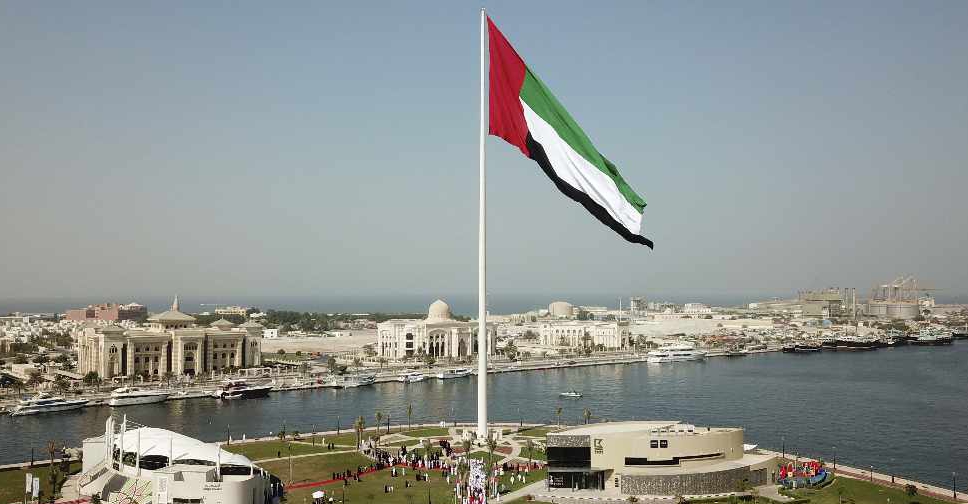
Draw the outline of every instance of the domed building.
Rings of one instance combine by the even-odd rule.
[[[470,357],[477,353],[477,323],[455,320],[448,304],[439,298],[429,306],[426,319],[421,320],[405,319],[391,319],[377,325],[378,339],[377,350],[380,356],[389,359],[398,360],[426,355],[430,355],[436,359],[461,359]],[[492,354],[496,332],[492,324],[487,325],[487,353]]]
[[[151,379],[160,379],[165,376],[195,375],[234,368],[256,367],[261,365],[262,326],[251,321],[238,327],[224,319],[217,320],[208,327],[197,327],[195,318],[180,311],[176,296],[170,310],[148,317],[148,328],[127,329],[114,325],[85,327],[77,336],[78,370],[82,375],[93,371],[106,380],[121,376],[128,377],[141,376]]]

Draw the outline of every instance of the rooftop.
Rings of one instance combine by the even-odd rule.
[[[549,434],[549,436],[562,435],[594,435],[628,433],[661,433],[691,435],[700,435],[709,432],[720,432],[738,430],[740,429],[729,427],[697,427],[691,424],[685,424],[678,421],[627,421],[623,422],[608,422],[581,426]]]

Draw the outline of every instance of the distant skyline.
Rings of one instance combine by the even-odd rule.
[[[0,223],[0,310],[18,300],[83,299],[91,301],[181,297],[216,300],[277,299],[332,300],[407,298],[472,297],[476,288],[478,4],[455,2],[373,5],[317,3],[143,4],[107,1],[90,4],[3,3],[0,7],[0,55],[6,79],[0,79]],[[871,286],[908,273],[939,288],[938,298],[959,300],[968,296],[968,225],[963,204],[968,178],[968,36],[968,2],[873,1],[786,3],[615,2],[591,8],[586,2],[495,2],[485,6],[510,41],[647,203],[646,235],[655,240],[655,251],[626,243],[557,192],[537,167],[499,139],[488,138],[489,290],[496,300],[612,296],[756,298],[830,286],[853,287],[865,298]]]

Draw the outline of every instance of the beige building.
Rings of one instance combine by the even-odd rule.
[[[161,376],[167,373],[174,375],[194,375],[217,370],[261,366],[262,325],[250,321],[238,327],[223,318],[206,327],[197,327],[194,318],[179,311],[176,297],[171,310],[148,317],[148,327],[143,329],[125,329],[116,325],[85,327],[78,336],[78,370],[82,375],[94,370],[103,380],[119,376],[133,377],[138,375]]]
[[[542,323],[539,327],[539,333],[540,343],[545,346],[570,347],[579,347],[584,346],[586,341],[594,347],[602,347],[606,349],[620,349],[629,347],[632,338],[628,322],[624,321],[618,322],[579,321],[553,321]]]
[[[440,299],[430,305],[427,318],[423,320],[393,319],[377,324],[378,341],[376,350],[381,357],[397,360],[427,354],[435,358],[456,359],[467,358],[477,353],[477,323],[454,320],[449,305]],[[492,324],[488,324],[487,354],[492,354],[496,332]]]
[[[761,485],[776,480],[777,457],[756,451],[754,446],[744,446],[744,431],[740,428],[722,428],[698,427],[673,421],[634,421],[595,424],[547,434],[548,482],[551,488],[618,489],[624,495],[651,495],[660,496],[720,494],[734,492],[746,484]]]

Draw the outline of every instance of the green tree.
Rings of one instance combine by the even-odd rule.
[[[504,349],[504,353],[506,357],[511,360],[515,360],[518,354],[518,350],[513,340],[508,340],[508,341]]]
[[[372,357],[377,355],[377,353],[374,348],[373,344],[367,344],[362,347],[364,354],[368,357]]]
[[[555,412],[557,419],[557,424],[560,429],[561,426],[561,419],[562,411],[563,413],[562,407],[557,407]]]
[[[279,355],[285,355],[286,353],[285,349],[280,349],[282,348],[278,349],[276,353]]]
[[[376,424],[377,433],[379,433],[380,427],[382,425],[382,421],[384,417],[384,415],[381,411],[377,411],[375,414]]]
[[[361,448],[363,434],[365,430],[365,419],[361,414],[354,423],[354,429],[357,434],[357,449]]]
[[[388,362],[387,358],[381,357],[378,362],[379,362],[380,367],[381,371]]]
[[[82,382],[88,386],[93,386],[97,387],[98,391],[101,383],[101,379],[99,375],[96,371],[90,371],[82,377]]]
[[[35,357],[34,357],[32,362],[36,364],[45,364],[50,362],[50,358],[46,354],[42,354]]]
[[[493,467],[493,456],[494,452],[497,448],[498,442],[495,436],[490,433],[487,438],[486,443],[488,449],[489,457],[488,461],[489,463],[489,469]]]
[[[29,376],[26,385],[29,387],[34,388],[45,382],[45,380],[42,375],[39,371],[34,370],[29,372]]]
[[[334,374],[338,374],[339,370],[338,364],[336,360],[333,356],[328,356],[326,361],[326,365],[330,373]]]
[[[355,357],[352,362],[355,369],[357,370],[361,367],[362,363],[362,361],[360,358],[356,357]]]
[[[52,384],[53,388],[59,392],[63,392],[70,388],[70,383],[66,377],[62,375],[58,374],[55,378]]]

